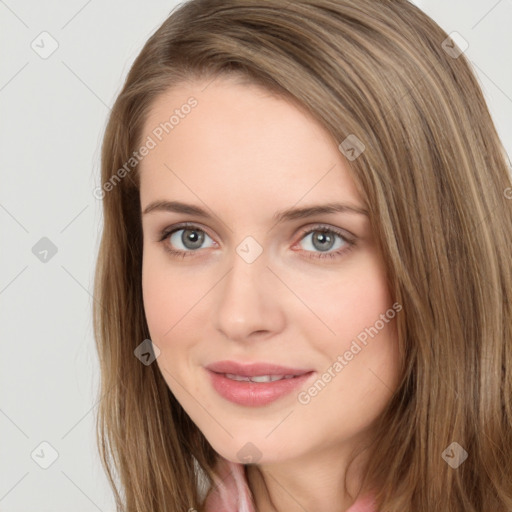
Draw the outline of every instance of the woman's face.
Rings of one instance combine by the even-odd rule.
[[[211,84],[197,82],[175,87],[157,100],[145,124],[143,139],[149,149],[140,164],[141,177],[140,198],[142,213],[144,239],[142,283],[146,316],[159,367],[171,391],[217,452],[235,462],[278,462],[326,452],[334,457],[342,450],[348,451],[369,432],[370,424],[385,407],[398,383],[398,355],[395,320],[401,305],[393,304],[387,284],[385,269],[362,200],[348,171],[348,164],[337,145],[321,127],[296,106],[257,87],[238,84],[231,79],[217,78]],[[294,377],[268,382],[247,381],[247,375],[277,377]],[[329,211],[314,210],[337,203],[346,207]],[[236,366],[221,366],[207,367],[228,360]]]

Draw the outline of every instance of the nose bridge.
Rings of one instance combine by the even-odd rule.
[[[281,329],[284,317],[279,301],[279,293],[273,288],[277,285],[275,277],[267,267],[268,262],[267,255],[262,249],[258,249],[251,240],[245,240],[237,247],[230,260],[230,270],[219,285],[215,299],[214,320],[216,328],[229,338],[239,340],[243,340],[256,331],[275,331]]]

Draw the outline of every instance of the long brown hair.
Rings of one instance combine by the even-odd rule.
[[[134,63],[112,109],[102,147],[102,189],[104,224],[95,277],[94,327],[101,368],[97,430],[100,453],[116,497],[119,512],[203,510],[202,496],[198,490],[198,475],[204,474],[211,484],[217,455],[171,393],[156,364],[144,366],[134,355],[135,348],[149,336],[144,313],[141,285],[142,243],[138,170],[132,154],[142,143],[142,128],[155,98],[179,82],[228,74],[262,86],[309,110],[339,145],[351,135],[363,143],[366,149],[348,164],[368,207],[371,223],[386,265],[393,294],[403,308],[397,324],[401,356],[401,382],[376,426],[375,450],[369,460],[363,487],[375,488],[379,511],[506,512],[512,511],[512,191],[506,156],[477,81],[465,56],[437,24],[407,0],[192,0],[178,7],[147,42]],[[468,456],[457,468],[447,462],[456,450]]]

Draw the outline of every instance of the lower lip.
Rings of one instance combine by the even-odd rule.
[[[290,393],[305,383],[311,376],[315,372],[311,372],[289,379],[282,379],[278,381],[259,383],[247,381],[237,381],[226,377],[222,374],[217,373],[207,370],[210,375],[213,387],[221,396],[230,401],[239,405],[253,407],[263,406],[273,402]]]

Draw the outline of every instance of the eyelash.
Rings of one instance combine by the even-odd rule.
[[[355,240],[347,237],[347,235],[337,229],[320,224],[302,232],[299,240],[312,233],[319,232],[338,235],[346,244],[344,247],[335,251],[322,253],[321,252],[305,251],[307,253],[311,253],[306,257],[313,259],[335,258],[340,257],[354,248],[356,244]],[[200,231],[210,236],[206,231],[195,224],[191,223],[183,223],[171,228],[164,229],[160,234],[158,242],[163,243],[165,250],[169,253],[174,256],[183,258],[192,256],[200,250],[193,250],[183,251],[172,249],[169,244],[165,243],[169,236],[178,231],[185,229],[190,229]]]

